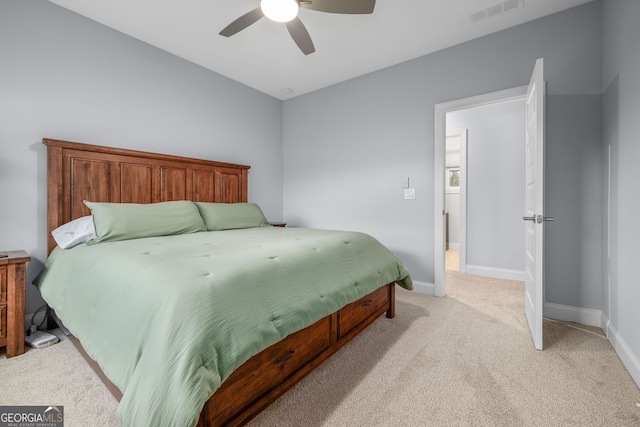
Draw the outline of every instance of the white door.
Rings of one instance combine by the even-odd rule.
[[[543,350],[544,261],[544,194],[544,117],[545,87],[543,73],[543,59],[537,59],[526,95],[526,148],[525,157],[526,171],[525,218],[525,268],[526,272],[524,302],[526,316],[533,338],[535,349]]]

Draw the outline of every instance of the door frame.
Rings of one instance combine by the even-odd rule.
[[[469,108],[498,103],[525,99],[528,86],[524,85],[512,88],[437,104],[435,106],[435,119],[434,123],[435,137],[434,199],[434,295],[441,297],[446,296],[445,281],[445,182],[444,178],[445,170],[446,113]]]

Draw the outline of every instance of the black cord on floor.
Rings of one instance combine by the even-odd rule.
[[[46,304],[37,309],[31,318],[31,322],[30,327],[26,330],[26,335],[29,336],[34,332],[38,330],[43,326],[50,316],[50,307]],[[36,326],[34,324],[34,320],[38,314],[38,313],[42,311],[44,308],[45,314],[41,322]]]

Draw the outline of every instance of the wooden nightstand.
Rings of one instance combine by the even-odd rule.
[[[269,223],[271,226],[278,227],[286,227],[286,224],[288,223],[282,222],[271,222]]]
[[[26,263],[31,260],[30,256],[24,251],[10,251],[6,252],[0,252],[0,347],[6,347],[6,357],[8,358],[19,355],[24,353],[24,338],[25,334],[24,325],[26,274]]]

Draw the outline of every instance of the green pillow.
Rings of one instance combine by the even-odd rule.
[[[254,203],[215,203],[195,202],[206,226],[207,230],[211,231],[269,226],[269,224],[259,206]]]
[[[207,230],[195,204],[190,201],[176,201],[147,204],[119,203],[105,203],[91,202],[84,200],[85,205],[91,210],[95,227],[97,238],[90,240],[89,244],[98,242],[126,240],[147,237],[183,234]]]

